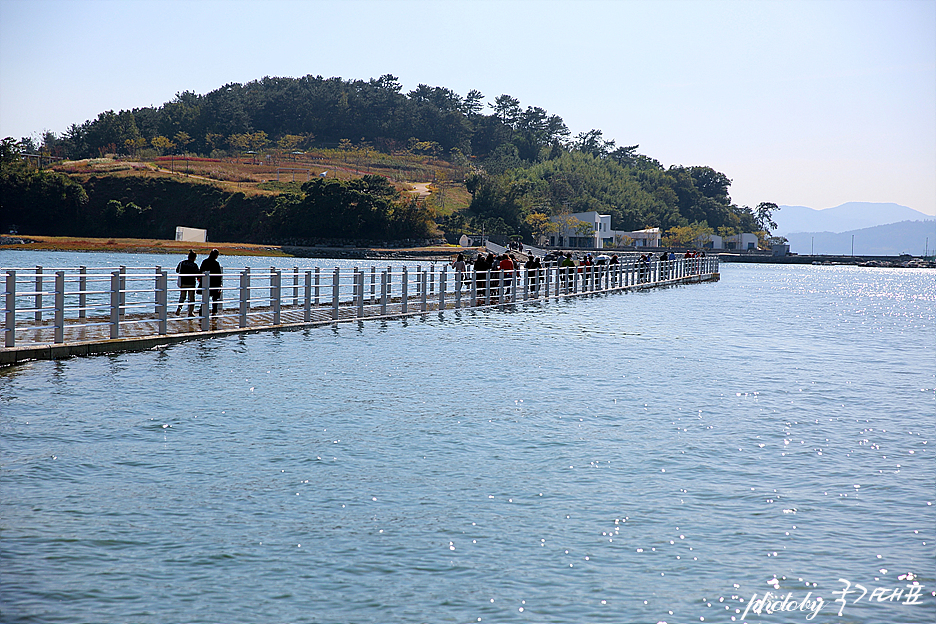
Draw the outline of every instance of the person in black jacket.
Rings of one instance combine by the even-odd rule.
[[[213,301],[212,310],[212,314],[217,314],[221,308],[222,287],[222,268],[217,259],[220,253],[217,249],[213,249],[205,260],[201,263],[200,270],[201,273],[208,272],[212,274],[210,278],[210,296]]]
[[[183,304],[187,298],[189,302],[188,311],[188,317],[194,316],[194,305],[196,293],[197,279],[196,275],[199,274],[199,267],[195,260],[197,256],[195,252],[190,249],[187,259],[181,261],[177,267],[176,272],[179,276],[178,283],[180,290],[179,304],[176,311],[176,315],[181,315]]]

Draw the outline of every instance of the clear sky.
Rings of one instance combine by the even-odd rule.
[[[596,127],[619,145],[640,144],[638,151],[668,165],[710,165],[732,179],[732,200],[750,206],[762,201],[824,209],[852,201],[896,203],[936,215],[936,0],[785,0],[525,1],[263,0],[0,0],[0,136],[19,138],[49,130],[58,134],[105,111],[163,104],[184,90],[203,94],[230,82],[246,82],[268,76],[318,75],[367,80],[391,72],[409,91],[421,83],[447,87],[462,95],[477,88],[491,101],[503,92],[562,117],[574,134]]]

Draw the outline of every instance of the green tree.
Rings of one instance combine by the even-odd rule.
[[[776,204],[771,202],[760,202],[755,208],[753,212],[755,222],[759,230],[765,231],[769,237],[770,232],[778,227],[777,223],[772,218],[772,214],[780,210]]]
[[[604,140],[602,131],[597,129],[593,129],[586,132],[579,133],[573,142],[573,147],[579,151],[593,156],[596,158],[603,158],[609,154],[614,147],[615,141],[611,140]]]
[[[20,233],[61,235],[75,230],[81,222],[81,210],[88,201],[88,197],[82,186],[64,174],[28,167],[22,157],[23,145],[8,136],[0,142],[0,228],[5,231],[15,224]]]
[[[514,128],[521,114],[520,103],[518,99],[506,94],[502,94],[496,98],[494,104],[489,105],[494,111],[495,116],[507,127]]]
[[[189,134],[183,131],[180,131],[175,134],[173,138],[173,142],[184,152],[186,146],[192,142],[192,140]]]
[[[216,133],[210,133],[210,132],[205,135],[205,143],[207,144],[211,151],[221,149],[223,145],[224,139],[223,135]]]
[[[483,109],[483,102],[484,96],[478,89],[471,89],[462,102],[462,112],[468,116],[477,116]]]

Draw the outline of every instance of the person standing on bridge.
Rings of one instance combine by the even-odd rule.
[[[213,301],[212,310],[212,314],[216,314],[220,311],[222,292],[221,288],[223,279],[221,275],[223,271],[221,266],[217,260],[220,254],[219,249],[212,249],[208,257],[201,263],[200,271],[203,275],[206,271],[211,274],[210,279],[210,297]]]
[[[474,263],[474,269],[476,284],[476,290],[479,304],[484,305],[486,298],[486,287],[488,276],[488,271],[492,268],[488,265],[486,257],[483,253],[479,253]]]
[[[509,299],[511,292],[511,285],[513,281],[513,271],[515,267],[513,262],[509,254],[506,253],[501,256],[500,262],[498,266],[501,271],[501,278],[503,286],[502,297],[505,300]]]
[[[188,311],[188,317],[194,316],[194,312],[195,292],[197,284],[197,278],[196,276],[199,272],[199,266],[195,261],[197,257],[195,251],[189,250],[188,257],[177,265],[176,273],[179,275],[178,282],[180,293],[179,304],[176,311],[177,316],[181,314],[183,305],[187,297],[189,302]]]
[[[454,268],[456,283],[459,291],[460,291],[463,283],[464,277],[467,267],[464,256],[463,254],[458,254],[456,260],[452,262],[451,266]]]

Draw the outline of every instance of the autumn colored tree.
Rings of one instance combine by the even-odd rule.
[[[175,143],[163,136],[159,135],[151,139],[151,144],[157,153],[161,155],[175,147]]]
[[[534,239],[535,245],[543,244],[550,234],[556,234],[559,230],[559,225],[549,219],[548,215],[538,212],[534,212],[527,215],[524,220],[525,224],[529,227]]]

